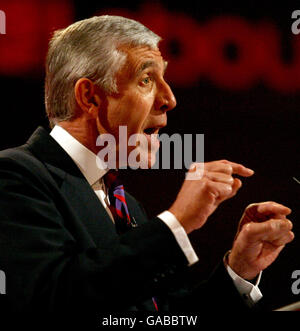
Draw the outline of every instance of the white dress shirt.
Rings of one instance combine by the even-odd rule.
[[[103,176],[107,173],[108,169],[105,169],[98,166],[101,161],[97,156],[78,141],[64,129],[57,124],[52,130],[50,134],[72,159],[81,171],[84,176],[93,189],[98,198],[113,221],[113,217],[109,208],[109,200],[103,178]],[[171,230],[178,244],[181,248],[187,259],[190,265],[198,262],[198,258],[183,227],[173,214],[169,211],[165,211],[158,215],[158,216]],[[260,273],[255,285],[238,276],[226,263],[226,258],[224,258],[224,264],[238,291],[245,299],[248,304],[251,305],[259,300],[262,296],[262,295],[258,287],[261,275]]]

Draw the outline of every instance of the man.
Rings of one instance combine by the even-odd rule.
[[[136,21],[114,16],[100,16],[81,21],[55,33],[50,43],[46,66],[45,100],[47,113],[52,128],[51,134],[39,127],[24,146],[0,152],[0,269],[5,272],[7,281],[6,297],[9,310],[15,312],[88,312],[147,310],[172,311],[197,311],[213,309],[216,303],[235,310],[242,310],[260,299],[261,295],[257,286],[261,271],[272,263],[286,244],[293,239],[292,224],[286,217],[292,211],[288,208],[272,201],[250,205],[245,211],[232,249],[208,282],[190,287],[187,281],[189,266],[199,261],[186,235],[203,226],[209,217],[222,202],[234,196],[241,186],[241,181],[233,176],[249,177],[254,172],[240,164],[224,160],[205,163],[203,173],[197,180],[192,178],[186,180],[171,208],[149,222],[139,203],[127,193],[123,205],[131,230],[118,232],[117,221],[127,221],[114,213],[119,208],[112,206],[107,169],[98,167],[97,156],[104,147],[96,143],[99,135],[111,134],[115,139],[117,153],[125,142],[119,140],[119,127],[127,127],[127,141],[135,134],[143,135],[149,142],[167,122],[167,112],[175,108],[176,100],[164,77],[166,65],[158,49],[159,37]],[[151,167],[155,158],[155,150],[140,147],[140,157]],[[201,164],[193,164],[189,174],[198,174]],[[116,167],[122,167],[125,159],[116,158]],[[127,156],[135,148],[130,147]]]

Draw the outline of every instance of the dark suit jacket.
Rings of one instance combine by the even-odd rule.
[[[0,269],[6,273],[6,308],[14,312],[30,312],[93,311],[97,312],[110,311],[149,310],[153,309],[150,297],[156,296],[161,311],[199,311],[215,307],[216,302],[225,310],[227,306],[234,310],[245,307],[222,265],[205,286],[195,286],[192,291],[185,283],[185,273],[189,270],[186,259],[168,227],[158,218],[148,220],[140,204],[127,193],[127,201],[130,213],[140,226],[122,235],[117,235],[114,225],[88,183],[73,161],[48,133],[42,128],[38,128],[25,145],[0,152]]]

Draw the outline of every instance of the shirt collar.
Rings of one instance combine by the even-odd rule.
[[[98,167],[97,163],[102,161],[91,151],[83,145],[64,129],[58,125],[55,125],[50,134],[56,141],[66,152],[73,160],[81,171],[91,186],[95,183],[107,173],[108,169],[104,169],[104,167]]]

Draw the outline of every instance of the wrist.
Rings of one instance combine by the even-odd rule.
[[[260,271],[258,270],[259,271],[250,270],[249,266],[244,262],[243,263],[244,259],[239,259],[237,260],[231,250],[225,254],[226,259],[224,260],[229,267],[233,270],[235,274],[244,279],[251,282],[251,281],[255,280]]]
[[[190,222],[186,221],[181,212],[176,208],[172,206],[171,206],[168,211],[172,213],[176,218],[183,228],[187,234],[191,233],[193,230],[193,229],[190,224]]]

